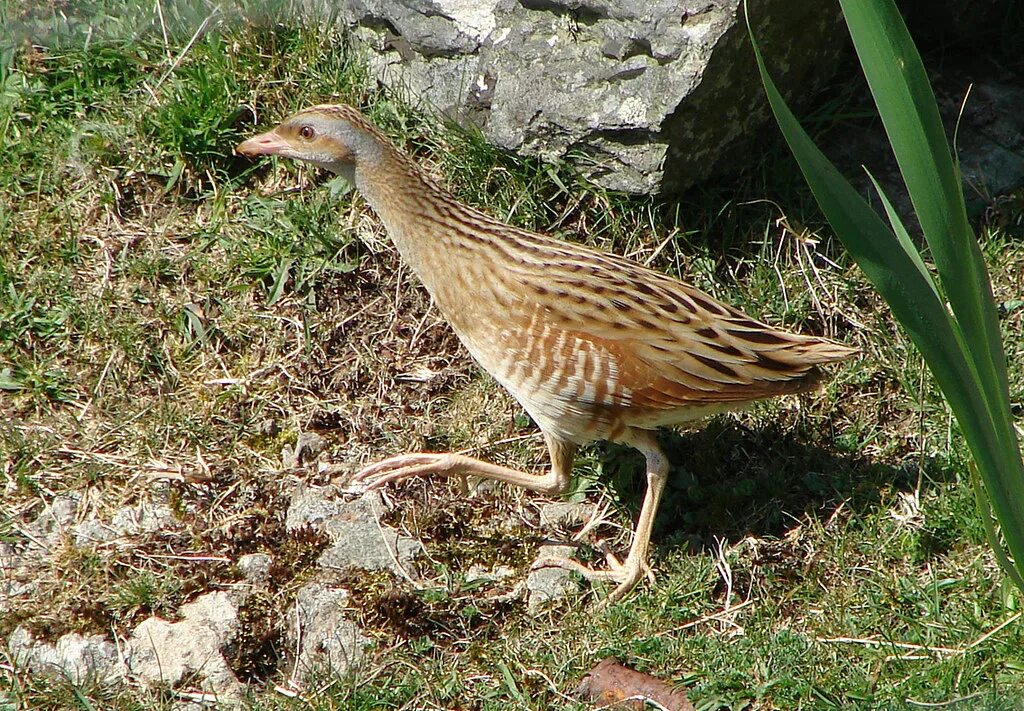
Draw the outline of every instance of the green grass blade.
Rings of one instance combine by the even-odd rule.
[[[907,230],[887,195],[870,171],[866,172],[881,201],[893,233],[897,239],[901,248],[905,252],[924,279],[931,287],[936,299],[941,301],[941,297],[930,274],[919,253],[914,246]],[[951,325],[956,326],[955,322]]]
[[[981,472],[993,508],[1002,525],[1006,545],[1016,560],[1024,560],[1024,509],[1018,505],[1024,498],[1024,470],[1013,434],[1008,408],[1000,410],[997,398],[990,398],[982,383],[991,376],[993,361],[971,360],[963,340],[970,338],[948,311],[902,226],[894,234],[818,149],[793,115],[769,76],[761,54],[755,42],[754,51],[768,98],[782,131],[814,195],[836,233],[887,302],[924,357],[951,406]]]
[[[1013,582],[1022,590],[1024,590],[1024,577],[1015,567],[1004,551],[993,521],[993,512],[987,491],[983,487],[982,480],[976,466],[972,465],[972,475],[971,479],[975,495],[975,499],[981,516],[983,525],[990,545],[1000,565]]]
[[[839,237],[875,286],[887,300],[918,346],[931,352],[941,367],[949,371],[949,377],[972,379],[969,367],[946,348],[943,342],[955,342],[952,322],[940,299],[936,288],[919,257],[912,257],[902,242],[895,240],[882,220],[814,144],[786,105],[768,74],[759,50],[755,44],[755,53],[771,106],[786,138],[815,196]]]
[[[950,305],[963,330],[966,341],[972,344],[969,354],[982,376],[982,386],[994,407],[1009,410],[1008,378],[994,301],[981,252],[968,221],[959,176],[951,156],[933,92],[920,57],[895,4],[889,0],[840,0],[853,41],[926,239],[930,247]]]
[[[936,299],[941,302],[943,298],[938,291],[932,278],[914,245],[906,228],[884,190],[871,173],[867,170],[866,172],[882,204],[891,227],[892,233],[899,242],[901,247],[907,254],[933,289]],[[949,319],[952,331],[962,352],[966,351],[966,346],[963,334],[956,319]],[[972,361],[968,359],[968,365],[973,368],[975,379],[979,377]]]
[[[999,445],[993,454],[997,467],[978,466],[1010,548],[1024,555],[1024,511],[1019,502],[1024,501],[1024,467],[1011,415],[1006,357],[1002,345],[996,307],[982,253],[967,218],[959,170],[950,151],[933,92],[919,54],[893,0],[840,0],[849,30],[926,239],[930,247],[961,338],[962,350],[977,375],[977,382],[987,402],[986,415],[991,419]],[[963,416],[983,417],[981,412],[957,414],[963,428]]]

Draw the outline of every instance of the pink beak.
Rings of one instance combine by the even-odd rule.
[[[274,131],[270,131],[265,133],[257,135],[242,142],[234,150],[239,154],[248,156],[271,155],[276,155],[288,147],[287,142],[283,139]]]

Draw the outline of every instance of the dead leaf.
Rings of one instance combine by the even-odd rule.
[[[583,679],[575,692],[580,699],[611,709],[633,709],[640,710],[651,707],[669,711],[694,711],[694,706],[689,702],[685,688],[674,688],[665,682],[650,675],[625,667],[613,658],[608,658],[596,665]]]

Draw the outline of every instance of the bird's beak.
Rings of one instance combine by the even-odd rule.
[[[271,155],[278,155],[288,147],[288,143],[274,130],[257,135],[242,142],[234,150],[239,154],[248,156]]]

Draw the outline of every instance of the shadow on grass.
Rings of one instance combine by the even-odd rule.
[[[658,545],[683,545],[697,551],[713,548],[719,538],[733,544],[748,536],[778,537],[808,516],[826,518],[841,505],[855,513],[865,513],[880,505],[884,489],[911,491],[918,485],[918,461],[899,467],[880,463],[858,453],[849,453],[813,442],[814,435],[777,424],[752,429],[728,418],[716,418],[694,432],[661,431],[658,438],[671,462],[670,476],[655,525],[653,540]],[[636,511],[644,492],[643,457],[631,448],[608,444],[602,450],[603,478],[622,501]],[[955,478],[955,473],[930,460],[920,486],[925,487]]]

